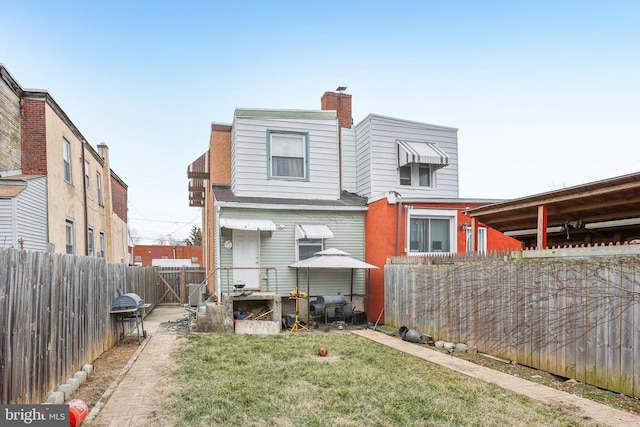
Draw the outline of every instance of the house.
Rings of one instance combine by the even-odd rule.
[[[337,248],[371,264],[382,267],[389,256],[438,254],[519,247],[520,242],[485,227],[480,230],[480,246],[475,246],[463,210],[494,201],[459,199],[457,129],[371,114],[352,127],[351,95],[341,91],[325,93],[321,99],[321,110],[283,110],[235,109],[233,124],[212,123],[209,149],[188,167],[190,205],[202,208],[205,216],[204,245],[208,272],[216,270],[216,282],[210,284],[210,291],[228,292],[236,280],[244,281],[249,289],[274,291],[286,296],[301,283],[298,271],[287,267],[325,248]],[[384,306],[384,272],[382,268],[371,271],[307,271],[302,283],[311,283],[309,295],[349,294],[357,308],[366,310],[370,319],[378,316]]]
[[[193,267],[200,267],[203,262],[203,247],[198,245],[189,245],[185,246],[179,245],[137,245],[133,247],[133,264],[146,267],[154,266],[154,260],[163,260],[167,266],[180,260],[185,261],[180,265],[187,265]]]
[[[473,225],[481,221],[520,241],[525,248],[545,249],[549,247],[617,244],[640,241],[640,173],[634,173],[583,184],[543,193],[505,201],[471,209],[467,213],[471,219]]]
[[[0,246],[19,247],[32,250],[47,250],[60,253],[105,257],[108,262],[128,262],[127,203],[127,185],[110,169],[108,147],[103,143],[93,148],[47,91],[23,89],[1,63],[0,65]]]

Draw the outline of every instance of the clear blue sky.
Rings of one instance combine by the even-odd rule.
[[[149,244],[161,234],[184,240],[193,225],[200,225],[200,209],[188,207],[186,166],[207,150],[211,122],[230,123],[235,108],[319,109],[321,93],[345,85],[352,96],[355,123],[372,113],[459,128],[460,197],[510,199],[640,171],[640,1],[327,1],[36,1],[5,1],[0,16],[0,60],[24,88],[47,89],[93,146],[103,142],[109,146],[112,169],[129,185],[129,225]]]

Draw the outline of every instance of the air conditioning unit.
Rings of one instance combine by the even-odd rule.
[[[199,306],[204,304],[204,293],[206,289],[206,284],[188,284],[189,306]]]

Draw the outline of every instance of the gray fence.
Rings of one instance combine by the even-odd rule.
[[[109,311],[117,289],[138,294],[147,302],[155,305],[157,289],[154,269],[106,263],[104,259],[93,257],[80,257],[42,252],[22,251],[9,248],[0,248],[0,403],[34,403],[46,401],[49,394],[57,389],[58,384],[64,383],[77,371],[117,343],[115,320]]]
[[[640,397],[640,258],[636,256],[620,256],[550,259],[513,259],[501,255],[487,258],[393,259],[385,267],[385,324],[393,326],[406,326],[445,341],[466,343],[477,346],[479,351],[630,396]]]

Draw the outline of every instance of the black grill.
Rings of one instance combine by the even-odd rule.
[[[116,330],[118,334],[118,345],[125,336],[125,331],[124,324],[130,322],[135,322],[138,342],[140,345],[141,337],[147,338],[147,334],[144,328],[142,309],[150,307],[152,304],[145,304],[141,297],[134,293],[129,293],[123,294],[121,290],[117,290],[118,296],[112,301],[110,313],[116,317]],[[118,324],[122,324],[122,330],[118,331]]]
[[[127,293],[121,295],[114,299],[111,305],[111,311],[120,310],[128,310],[137,309],[141,307],[144,302],[140,296],[134,293]]]

